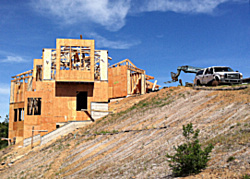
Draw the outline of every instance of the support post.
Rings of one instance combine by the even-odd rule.
[[[10,103],[14,103],[14,96],[15,86],[15,82],[11,82],[11,86],[10,95]]]
[[[23,78],[23,90],[22,97],[22,101],[24,101],[25,89],[25,78]]]
[[[127,95],[130,95],[131,93],[131,83],[130,70],[127,70]],[[128,63],[127,61],[126,63]]]
[[[146,84],[145,80],[146,82],[145,78],[145,74],[141,74],[141,94],[145,94],[146,88],[145,84],[146,86]]]
[[[153,85],[152,91],[156,90],[155,89],[155,85],[156,86],[157,81],[156,79]]]
[[[34,130],[34,125],[32,128],[32,134],[31,145],[31,149],[33,149],[33,142]]]
[[[31,145],[31,149],[33,149],[33,141],[34,131],[43,132],[48,132],[48,130],[34,130],[34,125],[32,128],[32,132]],[[41,143],[41,140],[40,141]]]

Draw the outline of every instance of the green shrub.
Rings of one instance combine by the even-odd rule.
[[[235,157],[231,156],[227,159],[227,162],[231,162],[231,161],[235,160]]]
[[[8,123],[6,122],[7,120],[5,119],[5,122],[0,122],[0,138],[8,138]],[[8,141],[2,140],[0,140],[0,149],[2,149],[8,146]],[[7,117],[9,115],[6,115],[6,119]]]
[[[246,174],[241,177],[244,179],[250,179],[250,175],[248,174]]]
[[[210,144],[203,150],[202,151],[201,146],[199,143],[198,136],[200,132],[198,128],[196,131],[193,130],[192,123],[186,125],[185,127],[183,124],[183,136],[185,137],[186,143],[183,144],[178,146],[177,149],[174,145],[174,150],[177,152],[172,156],[168,154],[165,156],[171,160],[169,160],[170,164],[169,165],[173,171],[173,175],[177,177],[178,176],[186,176],[192,174],[196,174],[198,173],[207,166],[207,162],[209,161],[209,154],[212,150],[214,146]]]

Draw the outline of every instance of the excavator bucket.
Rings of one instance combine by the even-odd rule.
[[[178,76],[180,75],[175,74],[177,73],[171,72],[171,77],[173,82],[179,81],[178,80]]]

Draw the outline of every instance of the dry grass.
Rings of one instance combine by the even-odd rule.
[[[75,132],[76,138],[67,136],[45,146],[37,147],[23,158],[8,169],[1,172],[1,176],[6,178],[10,177],[43,178],[83,178],[128,178],[132,177],[139,178],[159,178],[172,175],[165,157],[167,152],[171,154],[174,151],[172,147],[178,145],[183,142],[182,131],[182,125],[192,122],[195,129],[198,128],[201,130],[200,139],[203,144],[213,143],[216,146],[212,153],[212,157],[209,163],[209,168],[193,178],[218,177],[226,178],[235,177],[239,177],[248,172],[250,168],[249,164],[250,110],[250,105],[249,88],[241,91],[198,91],[191,88],[178,87],[161,90],[158,92],[135,97],[126,98],[122,100],[113,102],[110,106],[116,112],[100,120]],[[227,159],[232,156],[236,159],[227,163]]]

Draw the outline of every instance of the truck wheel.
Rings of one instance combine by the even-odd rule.
[[[220,83],[216,80],[213,80],[212,82],[212,86],[218,86],[219,84]]]
[[[199,80],[197,80],[197,86],[201,86],[201,84]]]

